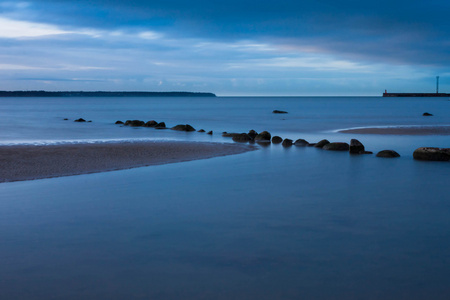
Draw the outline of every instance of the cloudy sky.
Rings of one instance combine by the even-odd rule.
[[[0,0],[0,90],[81,90],[202,91],[213,92],[219,95],[305,95],[380,95],[386,89],[392,92],[434,92],[436,76],[440,76],[440,92],[450,92],[450,0],[373,1],[335,0],[302,1],[298,0],[225,0],[221,1],[205,0],[53,0],[7,1]]]

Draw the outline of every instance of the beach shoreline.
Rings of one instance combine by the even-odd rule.
[[[450,135],[450,126],[396,126],[394,127],[375,127],[353,128],[340,130],[337,132],[343,133],[350,134],[368,134],[391,135]]]
[[[238,154],[258,149],[250,145],[226,143],[189,142],[177,141],[149,141],[147,142],[126,142],[44,145],[22,145],[0,146],[0,182],[10,182],[86,174],[121,170],[148,166],[182,162]]]

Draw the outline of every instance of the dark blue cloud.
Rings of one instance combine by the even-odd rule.
[[[68,26],[80,26],[107,29],[127,28],[161,30],[175,37],[187,37],[206,38],[215,40],[258,39],[283,40],[294,45],[303,45],[308,44],[322,51],[345,56],[358,56],[367,60],[422,64],[446,64],[450,62],[450,46],[445,37],[450,30],[450,2],[441,0],[382,1],[324,0],[320,1],[276,0],[257,1],[243,0],[216,1],[194,0],[190,1],[172,0],[107,0],[61,0],[57,2],[48,0],[33,0],[29,9],[34,13],[26,16],[37,21],[43,21]]]

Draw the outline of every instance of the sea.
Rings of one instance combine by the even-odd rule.
[[[342,129],[373,127],[397,127],[450,126],[450,98],[320,97],[110,98],[70,98],[0,98],[0,145],[35,145],[152,140],[233,143],[232,139],[222,137],[221,132],[268,131],[273,135],[294,140],[347,142],[356,137],[373,155],[355,155],[306,147],[254,144],[259,149],[242,154],[178,163],[100,173],[0,184],[0,299],[392,299],[450,299],[450,163],[415,161],[412,155],[417,147],[450,147],[450,135],[389,135],[340,133]],[[168,127],[188,123],[196,129],[212,130],[213,134],[121,126],[113,123],[134,119],[164,121]],[[402,157],[389,159],[374,156],[380,150],[396,150]],[[79,123],[73,121],[78,117],[93,122]],[[288,114],[273,114],[272,110],[284,110]],[[431,117],[421,116],[425,112],[432,113]]]

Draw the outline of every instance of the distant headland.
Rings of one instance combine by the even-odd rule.
[[[153,92],[131,91],[43,91],[0,91],[0,97],[216,97],[215,93],[193,92]]]

